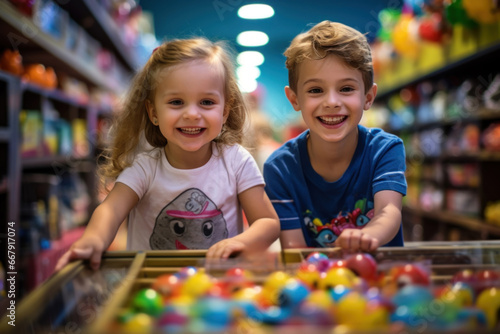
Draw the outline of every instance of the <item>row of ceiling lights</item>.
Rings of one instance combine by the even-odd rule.
[[[256,79],[260,76],[260,71],[259,67],[265,60],[263,54],[257,51],[243,51],[237,57],[237,64],[238,62],[237,72],[238,80],[241,90],[248,93],[254,91],[257,87],[257,83]],[[239,7],[238,16],[244,19],[251,19],[251,20],[268,18],[274,16],[274,9],[270,6],[266,4],[250,4]],[[256,47],[265,45],[269,42],[269,38],[267,34],[262,31],[242,31],[237,37],[237,43],[242,46],[247,47]]]

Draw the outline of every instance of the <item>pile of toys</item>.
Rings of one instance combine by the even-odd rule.
[[[488,269],[473,271],[469,269],[458,271],[444,284],[433,279],[429,265],[425,262],[401,263],[377,263],[371,255],[365,253],[351,254],[342,259],[332,259],[322,252],[313,252],[292,271],[276,270],[261,279],[254,277],[250,271],[240,267],[227,269],[221,277],[215,277],[202,268],[186,267],[173,274],[164,274],[156,278],[151,287],[138,290],[130,299],[126,309],[119,314],[111,330],[128,333],[187,332],[255,331],[269,329],[299,328],[304,326],[320,330],[342,329],[348,331],[432,331],[439,332],[498,329],[498,311],[500,307],[500,272]]]

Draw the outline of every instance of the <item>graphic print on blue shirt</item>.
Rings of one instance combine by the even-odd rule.
[[[345,228],[355,229],[362,229],[374,216],[374,203],[365,199],[360,199],[355,204],[353,211],[342,211],[337,214],[337,216],[330,219],[325,223],[319,218],[314,216],[314,215],[310,210],[306,210],[303,216],[303,220],[310,237],[317,243],[319,247],[328,247],[336,240]]]
[[[227,225],[222,212],[209,197],[200,190],[196,188],[190,188],[182,193],[164,207],[160,212],[156,219],[154,228],[150,240],[150,246],[152,250],[181,249],[207,249],[214,244],[228,237]]]

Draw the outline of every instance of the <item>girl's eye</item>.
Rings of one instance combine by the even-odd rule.
[[[201,103],[201,105],[208,106],[210,106],[214,104],[214,102],[210,100],[202,100]]]
[[[174,100],[167,102],[172,105],[181,105],[183,104],[181,100]]]
[[[308,89],[308,93],[317,94],[322,92],[323,91],[319,88],[313,88],[309,90]]]

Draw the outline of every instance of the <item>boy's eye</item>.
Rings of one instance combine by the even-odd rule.
[[[201,103],[201,105],[209,106],[214,104],[214,102],[210,100],[202,100]]]
[[[169,104],[176,105],[181,105],[183,104],[182,100],[176,99],[178,100],[172,100],[168,102]]]
[[[319,88],[313,88],[309,90],[308,89],[308,93],[317,94],[317,93],[321,93],[323,91]]]
[[[344,92],[350,92],[356,90],[352,87],[344,87],[339,91]]]

